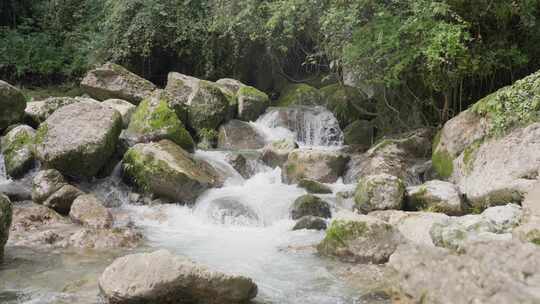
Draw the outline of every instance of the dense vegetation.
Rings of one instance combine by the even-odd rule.
[[[540,3],[536,0],[239,0],[9,0],[0,3],[0,77],[14,82],[51,83],[76,79],[91,65],[108,60],[119,62],[159,84],[163,82],[168,71],[174,70],[206,78],[235,77],[270,92],[279,90],[284,82],[306,82],[318,85],[351,76],[376,90],[382,109],[394,114],[403,125],[418,123],[435,124],[445,120],[481,97],[539,68],[540,63]]]

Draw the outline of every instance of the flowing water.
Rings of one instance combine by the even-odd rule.
[[[192,207],[173,204],[146,206],[130,204],[127,199],[127,187],[121,183],[117,172],[104,182],[86,186],[85,190],[94,193],[118,209],[131,215],[136,226],[141,228],[146,239],[145,247],[138,249],[144,251],[165,248],[221,271],[243,274],[253,279],[259,285],[259,293],[255,303],[304,303],[308,304],[369,303],[357,300],[364,291],[350,288],[336,276],[336,269],[342,266],[335,262],[318,256],[314,247],[324,236],[324,232],[303,230],[293,231],[294,222],[289,217],[289,211],[295,199],[306,192],[295,185],[287,185],[282,182],[280,168],[272,169],[260,163],[254,165],[256,174],[246,180],[226,162],[226,151],[197,151],[195,157],[205,160],[227,177],[224,187],[206,191]],[[105,267],[117,256],[126,252],[113,252],[101,255],[92,252],[79,255],[49,252],[45,254],[19,248],[6,247],[7,260],[0,273],[0,303],[95,303],[97,299],[97,279]],[[341,131],[335,125],[327,111],[305,114],[306,119],[298,124],[271,124],[278,118],[275,110],[271,111],[252,124],[270,139],[291,137],[298,139],[303,147],[318,146],[340,146],[342,138]],[[353,190],[353,186],[339,182],[331,185],[334,193],[322,196],[337,209],[334,198],[337,191]],[[315,122],[310,119],[322,119]]]

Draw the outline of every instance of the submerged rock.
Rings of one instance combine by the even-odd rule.
[[[4,159],[6,172],[9,176],[16,178],[20,177],[26,173],[30,169],[31,169],[34,163],[33,148],[35,133],[34,129],[25,125],[20,125],[11,130],[2,138],[0,147],[1,147],[0,151],[4,155]]]
[[[113,63],[105,63],[105,64],[93,70],[89,71],[82,81],[81,86],[89,95],[99,100],[114,99],[122,99],[137,104],[157,88],[149,81],[140,77],[121,66]]]
[[[256,226],[259,222],[259,217],[256,212],[249,207],[242,203],[234,197],[222,197],[211,202],[207,211],[210,218],[215,222],[219,224],[232,225],[239,224],[243,226]]]
[[[36,203],[42,203],[54,193],[67,184],[64,178],[60,172],[54,169],[49,169],[40,171],[34,176],[32,184],[32,200]]]
[[[397,177],[387,174],[379,174],[365,177],[359,181],[355,194],[355,208],[361,212],[366,213],[377,210],[402,209],[404,200],[405,189],[403,181]]]
[[[427,210],[444,213],[448,215],[462,215],[464,212],[462,195],[461,195],[457,186],[451,183],[437,180],[433,180],[425,183],[423,185],[410,187],[407,188],[407,208],[414,210]]]
[[[134,248],[140,245],[143,238],[141,233],[129,227],[118,227],[120,228],[105,229],[83,228],[75,230],[75,232],[64,238],[55,245],[64,248],[76,248],[85,249],[106,250],[124,248]]]
[[[6,82],[0,80],[0,131],[6,128],[11,125],[22,121],[24,115],[24,111],[26,104],[24,96],[18,89],[11,85]]]
[[[8,197],[4,195],[0,194],[0,262],[2,261],[4,253],[4,247],[7,241],[9,236],[9,232],[12,221],[12,206],[10,201]]]
[[[285,181],[290,184],[296,183],[302,179],[307,178],[324,183],[334,183],[344,172],[347,163],[350,157],[338,151],[303,149],[299,149],[291,152],[288,156],[288,160],[284,165],[284,169],[282,173]]]
[[[398,271],[400,292],[406,303],[448,303],[492,303],[496,304],[517,303],[533,304],[540,302],[540,294],[538,287],[540,268],[540,251],[532,245],[513,241],[492,241],[471,243],[465,247],[462,254],[457,255],[440,248],[431,248],[410,245],[401,247],[391,256],[389,265]]]
[[[70,218],[75,222],[91,228],[111,228],[113,221],[112,215],[99,199],[98,200],[94,195],[88,194],[86,195],[80,195],[74,200],[69,213]]]
[[[238,120],[232,120],[220,126],[219,131],[217,147],[221,149],[234,150],[257,149],[263,148],[265,144],[264,137],[260,134],[257,131],[251,124]]]
[[[328,186],[324,184],[318,182],[314,180],[308,179],[301,179],[298,184],[299,187],[302,188],[306,189],[307,192],[317,194],[327,194],[332,193],[332,189]]]
[[[345,262],[356,263],[372,263],[377,264],[386,263],[396,249],[403,241],[403,237],[400,232],[391,225],[376,218],[364,215],[354,214],[339,214],[332,222],[326,233],[326,237],[317,247],[318,252],[323,255],[336,257]]]
[[[43,205],[48,207],[63,215],[68,215],[70,211],[71,207],[73,203],[76,198],[83,194],[83,192],[73,186],[69,185],[65,185],[48,197],[43,203]]]
[[[198,196],[206,190],[219,184],[217,172],[208,164],[201,160],[196,160],[188,153],[180,147],[168,140],[163,140],[157,143],[138,144],[133,147],[124,155],[123,166],[125,178],[132,182],[140,189],[146,192],[151,192],[164,197],[177,201],[187,203],[193,203]]]
[[[295,220],[305,216],[313,216],[325,218],[330,218],[331,216],[330,205],[318,197],[310,194],[309,194],[298,197],[293,204],[291,211],[291,217]]]
[[[117,111],[96,102],[79,102],[61,108],[54,113],[39,127],[36,137],[35,149],[37,157],[45,167],[56,169],[66,175],[84,178],[94,177],[113,155],[122,126],[122,120],[120,115]]]
[[[313,230],[325,230],[327,227],[326,221],[323,218],[309,215],[300,218],[295,225],[292,230],[300,230],[304,229]]]
[[[257,296],[257,286],[251,279],[241,276],[235,276],[213,271],[184,257],[176,256],[165,250],[161,250],[150,253],[141,253],[129,255],[116,259],[110,266],[106,268],[99,280],[99,288],[108,303],[114,303],[118,304],[147,302],[152,303],[243,303]]]
[[[263,114],[270,103],[270,99],[265,93],[260,91],[253,87],[247,86],[241,86],[237,92],[238,106],[238,119],[245,121],[254,121],[262,114]]]
[[[132,116],[136,109],[136,106],[127,101],[120,99],[108,99],[104,101],[103,100],[103,104],[108,106],[118,111],[122,117],[123,125],[124,128],[127,128],[130,122]]]

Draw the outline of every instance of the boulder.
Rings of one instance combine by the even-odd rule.
[[[522,203],[523,212],[521,225],[517,227],[512,232],[513,236],[524,241],[531,242],[536,244],[540,244],[540,184],[538,184],[532,188]]]
[[[243,83],[237,80],[229,78],[224,78],[216,81],[216,83],[226,88],[234,94],[238,94],[237,93],[240,89],[241,88],[245,86]]]
[[[26,120],[30,125],[37,127],[47,119],[51,115],[60,108],[64,106],[83,101],[88,102],[95,101],[91,98],[73,97],[50,97],[45,99],[37,101],[31,101],[26,104],[25,114]]]
[[[321,194],[328,194],[332,193],[332,189],[328,186],[324,184],[318,182],[314,180],[304,178],[299,181],[298,185],[300,188],[304,188],[308,193]]]
[[[520,223],[522,215],[521,207],[514,204],[508,204],[510,205],[493,207],[486,209],[482,214],[476,215],[467,215],[460,217],[450,217],[445,222],[434,224],[430,230],[430,234],[435,245],[457,251],[461,251],[466,243],[473,241],[484,240],[503,240],[511,238],[512,229]]]
[[[238,119],[245,121],[254,121],[262,114],[263,114],[270,103],[270,99],[265,93],[260,91],[253,87],[247,86],[241,86],[237,92],[238,108]]]
[[[288,184],[296,183],[302,179],[307,178],[324,183],[334,183],[344,173],[349,157],[339,151],[307,149],[298,149],[291,152],[288,156],[287,162],[284,165],[283,178]]]
[[[103,104],[108,106],[118,111],[122,117],[123,127],[127,128],[130,122],[132,116],[136,109],[136,106],[129,102],[121,99],[108,99],[104,101],[103,100]]]
[[[355,194],[355,208],[363,213],[367,213],[375,210],[402,209],[404,200],[405,189],[403,181],[398,177],[382,173],[384,174],[373,175],[362,178],[359,182]]]
[[[175,72],[170,72],[168,75],[167,84],[165,89],[171,96],[173,100],[170,102],[170,106],[173,108],[178,105],[185,105],[189,104],[190,98],[194,95],[201,80],[197,78],[179,73]]]
[[[540,302],[540,293],[538,288],[540,265],[540,251],[532,245],[513,241],[473,242],[464,248],[464,253],[458,255],[440,248],[430,248],[414,245],[400,246],[390,258],[389,265],[397,271],[401,299],[406,303],[432,303],[436,304],[451,303],[491,303],[495,304],[518,303],[534,304]]]
[[[318,197],[310,194],[309,194],[298,197],[294,202],[291,209],[291,217],[295,220],[305,216],[313,216],[325,218],[330,218],[331,216],[330,205]]]
[[[355,183],[363,177],[384,173],[398,177],[404,181],[406,185],[413,185],[421,183],[422,178],[419,173],[409,169],[414,167],[418,163],[425,163],[426,158],[431,154],[431,146],[432,130],[426,128],[415,130],[404,134],[400,134],[393,137],[384,138],[374,145],[366,152],[352,155],[343,180],[347,183]]]
[[[226,156],[226,160],[243,178],[247,179],[259,172],[262,164],[261,157],[261,153],[258,151],[230,151]]]
[[[303,105],[310,106],[321,105],[322,99],[320,92],[315,88],[307,84],[292,84],[287,86],[286,86],[277,102],[280,107],[286,107],[294,105]]]
[[[342,127],[348,126],[350,124],[359,119],[364,119],[368,120],[376,117],[375,108],[376,104],[373,99],[371,99],[361,90],[357,88],[337,83],[324,87],[320,89],[323,103],[329,110],[333,112]]]
[[[66,248],[90,249],[97,250],[107,250],[124,248],[131,249],[138,247],[143,239],[143,237],[141,233],[129,227],[122,227],[120,228],[105,229],[83,228],[79,229],[64,237],[53,245],[57,246],[55,247]]]
[[[373,144],[375,133],[374,125],[370,122],[365,120],[356,120],[345,127],[344,132],[344,143],[348,145],[356,145],[364,147],[369,147]]]
[[[131,148],[124,156],[123,163],[124,177],[136,185],[140,189],[146,192],[151,192],[156,194],[176,201],[188,203],[193,203],[200,194],[211,187],[219,185],[217,172],[208,164],[201,160],[196,160],[188,153],[180,147],[168,140],[163,140],[156,143],[138,144]]]
[[[9,126],[13,124],[21,122],[23,118],[24,114],[24,110],[26,105],[26,101],[24,96],[18,89],[11,85],[6,82],[0,80],[0,130],[3,130]]]
[[[251,124],[238,120],[232,120],[220,126],[219,131],[217,147],[221,149],[232,150],[258,149],[263,148],[265,144],[264,137],[260,134],[257,131]]]
[[[194,152],[195,144],[193,139],[183,124],[173,110],[169,107],[168,96],[164,91],[156,90],[150,97],[146,98],[138,105],[136,110],[133,114],[128,127],[123,133],[121,137],[122,141],[127,142],[126,146],[130,147],[138,143],[143,143],[165,139],[170,140],[190,152]]]
[[[126,100],[137,105],[157,87],[149,81],[142,78],[119,65],[112,63],[106,63],[95,69],[88,72],[80,84],[83,90],[91,96],[99,100],[114,99],[119,99]]]
[[[83,194],[83,192],[73,186],[69,185],[65,185],[48,197],[43,203],[43,205],[48,207],[63,215],[68,215],[70,211],[72,205],[75,199],[79,196]]]
[[[295,225],[292,230],[300,230],[304,229],[311,230],[325,230],[327,227],[326,221],[322,218],[314,216],[308,215],[300,218]]]
[[[55,112],[39,127],[35,141],[35,151],[37,157],[45,167],[56,169],[66,175],[75,177],[88,178],[95,176],[115,152],[117,142],[122,126],[122,118],[117,111],[96,102],[79,102],[61,108]]]
[[[414,210],[426,210],[444,213],[448,215],[461,215],[465,213],[463,199],[456,185],[448,182],[436,180],[426,182],[422,185],[409,187],[407,189],[407,209]]]
[[[381,220],[369,216],[350,213],[342,213],[337,215],[326,232],[326,236],[323,240],[317,247],[318,252],[323,255],[336,257],[345,262],[356,263],[370,263],[379,264],[386,263],[396,249],[403,241],[403,237],[400,232],[391,225]]]
[[[32,200],[36,203],[42,203],[54,193],[67,184],[61,173],[54,169],[49,169],[40,171],[34,176],[32,184]]]
[[[113,221],[112,215],[102,202],[93,195],[89,194],[81,195],[74,200],[69,213],[70,218],[76,223],[93,228],[111,228]]]
[[[274,141],[266,145],[263,149],[262,159],[265,164],[273,168],[279,167],[283,167],[288,158],[289,154],[294,150],[298,148],[298,144],[294,140],[290,139],[284,139],[280,140]]]
[[[0,194],[0,262],[2,261],[4,253],[4,247],[7,241],[9,236],[9,232],[12,220],[12,206],[10,201],[8,197],[4,195]]]
[[[257,293],[257,286],[251,279],[244,277],[215,272],[184,257],[176,256],[165,250],[160,250],[152,253],[140,253],[128,255],[117,259],[105,269],[99,280],[99,289],[108,303],[126,304],[133,303],[216,303],[244,303],[255,297]]]
[[[34,161],[34,157],[32,152],[35,134],[35,129],[25,125],[20,125],[10,130],[2,139],[0,147],[0,152],[4,155],[4,159],[6,172],[9,176],[16,178],[23,176],[27,171],[33,167]]]
[[[197,87],[189,99],[188,104],[188,120],[191,127],[198,132],[204,129],[215,129],[225,120],[229,113],[229,103],[231,102],[216,84],[206,81],[200,81]]]

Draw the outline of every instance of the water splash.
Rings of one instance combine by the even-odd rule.
[[[264,134],[269,141],[284,139],[293,139],[297,141],[300,146],[341,146],[343,143],[343,134],[340,128],[337,120],[332,113],[325,108],[320,106],[316,107],[297,106],[293,107],[277,107],[269,108],[266,113],[259,118],[254,124],[259,131]]]

